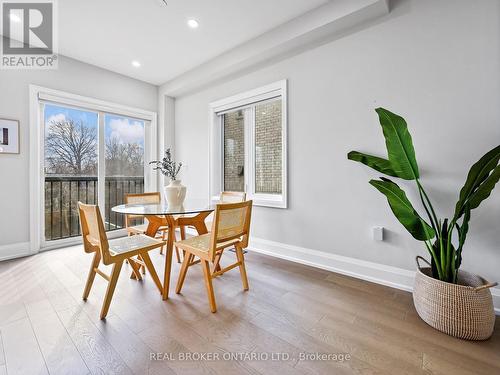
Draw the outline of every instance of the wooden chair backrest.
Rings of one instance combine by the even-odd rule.
[[[124,196],[124,200],[125,204],[157,204],[161,203],[161,197],[160,192],[151,192],[147,193],[141,193],[127,194]],[[128,227],[128,219],[140,218],[144,215],[126,215],[126,227]]]
[[[220,195],[220,202],[223,203],[233,203],[242,202],[246,200],[246,193],[244,192],[223,191]]]
[[[212,224],[210,249],[209,250],[209,257],[214,260],[217,244],[238,238],[241,239],[239,246],[243,248],[248,247],[252,206],[252,200],[236,203],[222,203],[217,205],[214,216],[214,220]]]
[[[78,202],[81,229],[85,252],[92,253],[99,250],[104,264],[110,264],[111,256],[109,252],[109,246],[101,214],[98,206],[85,204]]]

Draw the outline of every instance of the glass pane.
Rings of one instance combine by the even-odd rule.
[[[280,99],[256,105],[255,110],[255,193],[278,194],[282,194],[282,118],[281,97]]]
[[[144,153],[145,125],[144,121],[116,115],[106,114],[104,118],[105,128],[105,226],[106,230],[116,230],[124,227],[124,216],[111,211],[111,207],[124,203],[124,195],[130,193],[140,193],[144,192]]]
[[[244,168],[245,158],[244,131],[244,114],[243,110],[234,111],[234,112],[227,113],[223,115],[223,123],[224,145],[223,155],[224,165],[224,191],[237,191],[244,192],[245,174]]]
[[[97,204],[97,145],[98,113],[50,104],[44,104],[45,161],[44,159],[45,179],[45,240],[51,240],[65,238],[80,235],[80,229],[77,202],[81,201],[86,203]]]

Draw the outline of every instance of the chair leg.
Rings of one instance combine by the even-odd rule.
[[[245,265],[243,252],[241,248],[237,246],[236,247],[236,252],[238,260],[240,263],[239,267],[240,269],[240,273],[244,290],[249,290],[249,288],[246,270]]]
[[[179,294],[180,293],[189,267],[189,263],[190,263],[193,257],[193,255],[187,252],[185,252],[184,257],[179,275],[178,283],[177,284],[176,289],[176,293]]]
[[[140,265],[139,268],[142,272],[143,275],[147,274],[146,273],[146,267],[142,265]],[[138,259],[144,261],[144,260],[141,255],[142,254],[138,254]]]
[[[175,248],[177,262],[179,263],[183,263],[181,261],[179,250],[177,246]]]
[[[113,267],[109,283],[106,292],[101,312],[100,317],[103,320],[107,315],[112,298],[123,263],[123,259],[114,264]]]
[[[101,257],[100,258],[100,253],[101,252],[97,251],[94,253],[94,257],[92,262],[90,268],[88,276],[83,295],[83,300],[87,300],[89,294],[95,278],[96,273],[95,270],[99,265]]]
[[[131,276],[132,279],[135,279],[140,281],[142,278],[140,270],[141,269],[141,265],[137,264],[131,257],[130,262],[129,259],[126,259],[126,260],[130,265],[133,271],[132,275]]]
[[[185,228],[184,226],[180,226],[179,228],[180,232],[181,240],[184,240],[185,238]],[[181,259],[179,250],[177,246],[175,248],[177,262],[180,263],[182,262]]]
[[[213,313],[215,313],[217,309],[216,304],[214,292],[212,282],[212,278],[210,269],[209,262],[205,260],[202,260],[201,263],[203,269],[205,282],[206,287],[211,311]]]
[[[215,257],[213,271],[213,273],[221,270],[220,264],[221,256],[222,258],[223,248]]]
[[[141,256],[149,272],[149,273],[161,294],[163,290],[160,280],[156,271],[149,255],[148,252],[142,252]]]
[[[162,235],[162,241],[165,241],[166,239],[166,235],[167,231],[165,230],[163,230]],[[165,246],[161,246],[160,249],[160,255],[163,255],[163,251]]]
[[[180,225],[179,228],[181,240],[185,240],[186,238],[185,230],[185,226],[184,225]],[[177,261],[179,263],[183,262],[181,260],[179,249],[177,247],[175,248]],[[185,256],[185,251],[184,254]]]

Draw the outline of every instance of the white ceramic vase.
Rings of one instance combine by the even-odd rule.
[[[182,185],[180,180],[171,180],[169,185],[165,186],[164,189],[165,193],[165,197],[169,206],[182,206],[185,199],[186,193],[186,186]]]

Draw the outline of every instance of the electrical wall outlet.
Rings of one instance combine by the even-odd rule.
[[[378,227],[373,227],[373,239],[376,241],[383,241],[384,239],[384,227],[382,227],[376,226]]]

